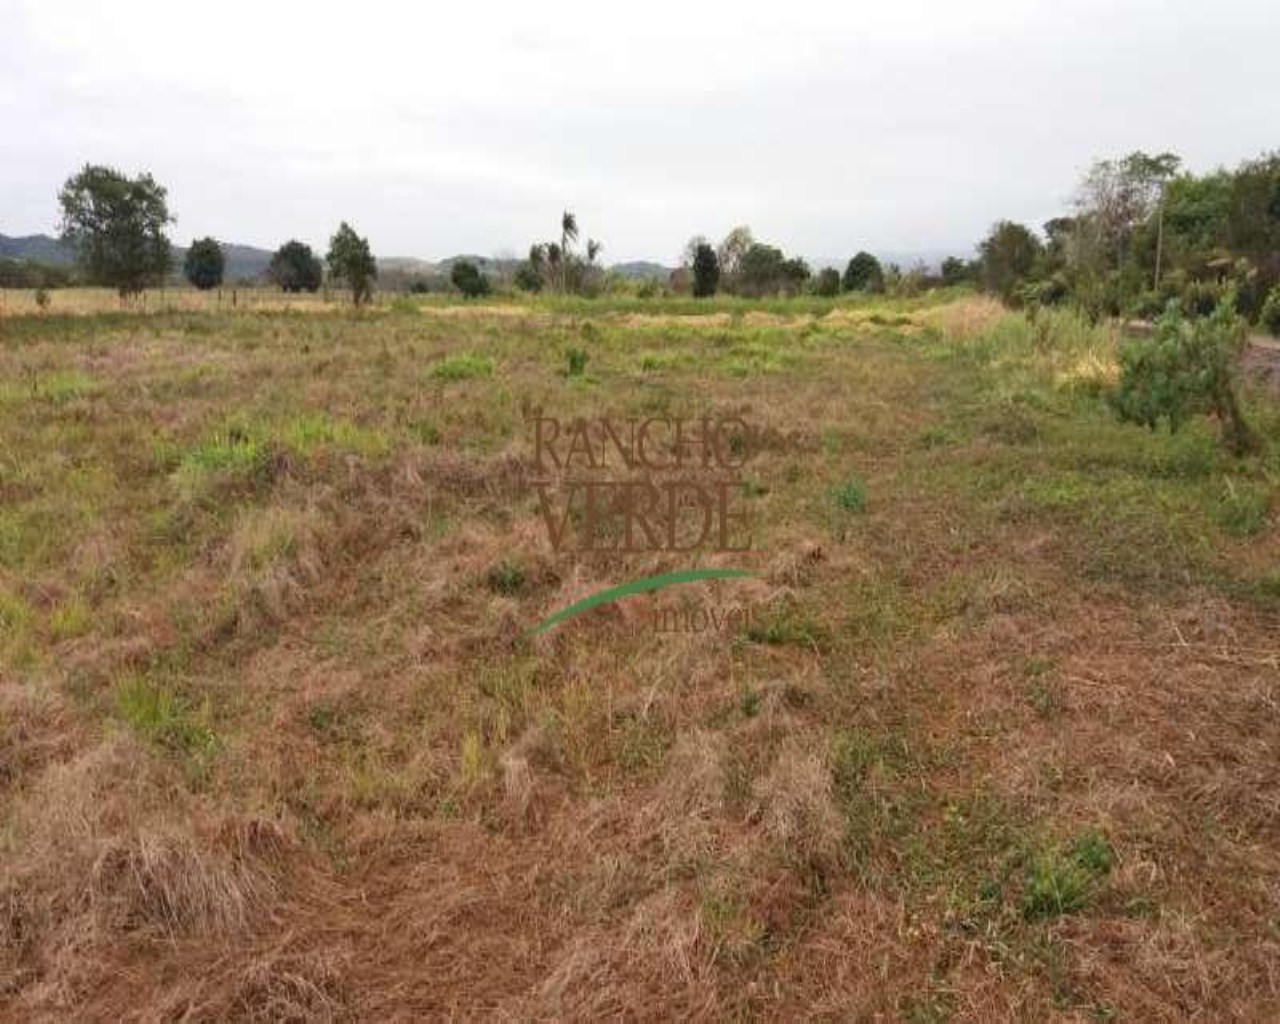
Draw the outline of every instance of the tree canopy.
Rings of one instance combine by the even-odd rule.
[[[1008,301],[1013,299],[1019,286],[1030,276],[1042,247],[1037,237],[1024,225],[1005,220],[994,225],[979,247],[981,258],[981,269],[984,287]]]
[[[225,269],[225,258],[221,246],[211,236],[202,239],[194,240],[186,253],[184,264],[184,272],[187,279],[198,290],[207,290],[221,286]]]
[[[62,211],[61,236],[75,247],[79,264],[88,281],[117,289],[121,297],[138,293],[150,285],[162,284],[169,270],[171,248],[164,228],[175,220],[168,211],[166,190],[147,173],[131,178],[112,168],[86,164],[78,173],[67,180],[58,196]]]
[[[459,260],[452,265],[450,277],[451,283],[462,293],[465,298],[475,298],[488,294],[490,290],[490,283],[488,279],[480,270],[475,263],[469,260]]]
[[[844,273],[843,280],[844,290],[849,292],[858,291],[877,292],[883,290],[884,276],[880,262],[868,252],[860,251],[849,262]]]
[[[714,296],[719,285],[720,273],[719,262],[715,250],[704,240],[695,244],[691,265],[693,279],[692,286],[693,295],[698,298]]]
[[[1075,304],[1094,319],[1110,315],[1159,317],[1170,300],[1179,300],[1185,312],[1207,315],[1230,290],[1237,313],[1258,322],[1269,296],[1280,287],[1280,152],[1265,154],[1229,170],[1220,168],[1201,175],[1186,172],[1176,154],[1134,152],[1121,157],[1095,161],[1084,175],[1074,197],[1072,215],[1053,218],[1044,225],[1045,244],[1029,232],[989,237],[980,247],[983,286],[1013,303],[1023,298]]]
[[[272,257],[267,270],[267,278],[286,292],[316,292],[322,283],[323,269],[321,262],[308,245],[296,240],[291,240],[280,247]]]
[[[331,240],[326,260],[333,278],[346,282],[351,292],[353,304],[358,307],[369,300],[372,294],[372,284],[377,276],[377,265],[366,239],[358,235],[348,223],[343,220]]]

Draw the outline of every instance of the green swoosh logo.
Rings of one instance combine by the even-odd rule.
[[[596,593],[553,614],[527,632],[531,634],[540,634],[588,610],[631,596],[655,591],[673,585],[716,579],[743,578],[753,576],[750,572],[740,569],[701,569],[678,571],[639,579]]]

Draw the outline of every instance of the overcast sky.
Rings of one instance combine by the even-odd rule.
[[[1175,151],[1199,171],[1280,147],[1280,11],[1275,0],[1101,0],[971,0],[749,4],[527,0],[307,3],[261,0],[189,6],[168,0],[0,0],[0,233],[26,234],[56,229],[56,190],[85,161],[151,171],[169,190],[176,242],[205,235],[272,248],[291,236],[321,246],[341,218],[351,221],[383,257],[514,253],[555,232],[562,207],[576,210],[584,234],[604,241],[606,260],[675,259],[691,233],[720,237],[735,223],[808,257],[842,257],[856,251],[968,250],[990,223],[1001,216],[1038,224],[1064,210],[1079,174],[1094,157],[1142,149]]]

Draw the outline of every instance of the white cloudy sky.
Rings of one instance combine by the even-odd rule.
[[[177,242],[201,235],[272,247],[290,236],[321,244],[342,217],[367,234],[379,255],[523,252],[531,240],[551,235],[565,204],[576,211],[585,232],[604,241],[607,259],[673,259],[693,232],[717,237],[737,223],[810,258],[857,251],[967,250],[992,220],[1004,216],[1039,223],[1062,210],[1082,169],[1093,157],[1141,149],[1177,151],[1196,170],[1232,163],[1280,145],[1280,10],[1274,0],[1010,0],[770,3],[646,0],[432,2],[233,0],[198,6],[162,0],[0,0],[0,233],[23,234],[56,228],[56,189],[86,160],[151,172],[169,188]]]

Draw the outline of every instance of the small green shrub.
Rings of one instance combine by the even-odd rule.
[[[1271,289],[1261,311],[1259,318],[1259,324],[1267,330],[1272,336],[1280,338],[1280,284]]]
[[[487,578],[487,584],[490,590],[505,595],[510,595],[519,591],[525,582],[525,575],[521,566],[516,562],[504,560],[490,569]]]
[[[1023,916],[1029,919],[1059,916],[1077,911],[1084,907],[1098,880],[1108,873],[1114,864],[1114,853],[1104,837],[1095,831],[1088,831],[1078,836],[1066,846],[1040,852],[1032,858],[1027,867],[1025,888],[1022,901]]]
[[[835,502],[840,509],[849,513],[860,513],[866,510],[867,496],[865,484],[858,478],[852,477],[839,486],[835,493]]]
[[[1224,443],[1233,454],[1242,455],[1255,448],[1258,440],[1243,417],[1235,386],[1235,363],[1245,343],[1246,326],[1234,311],[1234,298],[1228,293],[1207,319],[1185,320],[1176,304],[1171,304],[1156,325],[1153,336],[1126,344],[1120,351],[1121,379],[1110,399],[1121,419],[1156,429],[1161,422],[1167,422],[1174,433],[1195,414],[1212,414],[1221,421]]]
[[[566,354],[567,366],[567,375],[571,377],[583,376],[589,358],[588,354],[585,350],[577,348],[569,348]]]

